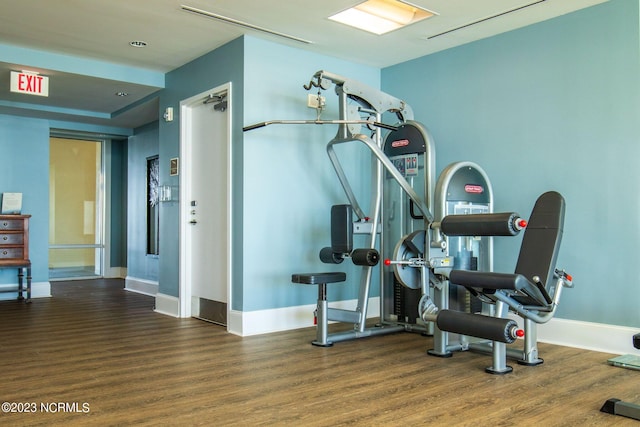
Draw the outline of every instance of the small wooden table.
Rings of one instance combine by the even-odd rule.
[[[26,290],[27,296],[25,302],[31,302],[31,263],[29,257],[29,219],[32,215],[0,215],[0,268],[18,268],[18,300],[24,300],[23,292],[25,291],[23,280],[26,273]],[[15,289],[9,289],[0,291],[1,292],[15,292]]]

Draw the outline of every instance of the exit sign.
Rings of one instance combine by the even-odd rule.
[[[42,76],[37,73],[29,72],[21,72],[11,71],[11,79],[10,88],[11,92],[15,92],[47,97],[49,90],[49,78],[45,76]]]

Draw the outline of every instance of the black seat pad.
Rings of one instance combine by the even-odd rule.
[[[322,273],[305,273],[293,274],[291,279],[293,283],[308,284],[324,284],[331,283],[342,282],[346,280],[346,273],[342,272],[326,272]]]
[[[498,290],[511,291],[514,299],[524,305],[548,306],[551,302],[549,295],[550,287],[554,280],[555,266],[562,237],[565,209],[565,202],[563,197],[554,190],[541,195],[536,201],[524,234],[515,271],[515,274],[458,270],[450,271],[450,282],[490,294]],[[537,278],[538,283],[533,279]]]

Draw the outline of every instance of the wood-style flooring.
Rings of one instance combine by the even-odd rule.
[[[339,343],[328,349],[309,345],[315,334],[314,328],[244,338],[228,334],[223,327],[193,319],[176,319],[153,312],[154,298],[125,291],[122,280],[93,280],[52,283],[53,298],[35,299],[31,305],[8,300],[0,303],[0,400],[5,410],[33,411],[26,413],[0,413],[0,426],[39,425],[107,425],[308,426],[561,426],[640,425],[637,421],[598,412],[605,400],[612,397],[640,403],[640,372],[608,366],[606,361],[611,355],[541,343],[540,352],[546,363],[535,368],[514,364],[514,373],[496,377],[483,371],[491,363],[490,356],[470,352],[458,353],[446,360],[425,355],[432,339],[408,332]]]

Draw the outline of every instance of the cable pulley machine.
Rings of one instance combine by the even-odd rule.
[[[429,198],[424,191],[432,186],[433,168],[433,145],[431,137],[426,128],[413,120],[413,110],[403,101],[360,82],[325,71],[318,71],[304,89],[318,88],[318,100],[322,99],[319,92],[334,87],[338,99],[339,119],[331,120],[322,119],[323,105],[319,101],[316,120],[271,120],[248,126],[243,129],[248,131],[275,124],[286,125],[338,125],[336,136],[327,145],[327,153],[349,204],[333,206],[331,214],[331,246],[320,250],[320,261],[331,264],[337,264],[348,258],[361,268],[357,305],[354,310],[335,309],[328,307],[326,287],[328,283],[344,282],[344,273],[293,274],[292,282],[318,286],[317,323],[317,335],[314,345],[328,346],[336,342],[357,338],[406,330],[407,326],[398,322],[387,322],[385,314],[381,314],[382,322],[375,327],[365,328],[374,269],[380,260],[378,240],[384,240],[383,199],[383,186],[385,178],[393,180],[420,217],[420,228],[425,229],[427,224],[433,220]],[[335,148],[339,145],[356,142],[364,145],[372,156],[372,171],[369,209],[365,212],[349,181]],[[406,151],[408,145],[418,145],[420,153],[413,158],[415,171],[429,171],[428,179],[416,190],[404,172],[398,169],[398,160],[390,158],[384,147],[384,140],[399,141],[397,149]],[[353,330],[334,334],[327,334],[329,321],[353,323]],[[381,281],[380,297],[382,313],[389,308],[386,302],[393,297],[385,283]],[[353,249],[352,234],[365,235],[365,248]],[[383,114],[392,114],[398,121],[393,124],[383,123]],[[382,130],[389,131],[391,136],[383,137]]]
[[[331,208],[331,245],[320,250],[320,261],[336,265],[348,258],[361,269],[357,307],[353,310],[331,308],[327,296],[327,284],[345,282],[346,274],[342,272],[300,273],[291,275],[294,283],[318,286],[316,339],[312,343],[318,346],[331,346],[335,342],[402,331],[417,331],[433,335],[434,348],[428,351],[433,356],[448,357],[454,351],[471,349],[493,353],[493,365],[486,371],[499,374],[511,371],[506,362],[507,355],[528,366],[543,363],[537,356],[535,324],[548,321],[555,313],[562,287],[573,287],[571,275],[555,268],[564,217],[564,199],[556,192],[544,193],[537,201],[529,223],[514,212],[493,213],[493,194],[487,174],[473,162],[457,162],[446,167],[435,183],[435,153],[433,139],[425,126],[413,120],[413,111],[406,102],[356,81],[325,71],[317,71],[304,89],[318,88],[317,116],[315,120],[274,120],[257,123],[243,128],[248,131],[271,125],[338,125],[337,134],[327,145],[327,154],[349,202]],[[335,149],[337,145],[354,142],[364,145],[372,157],[372,173],[369,210],[365,212],[352,188]],[[515,274],[492,273],[493,236],[516,236],[527,226]],[[380,270],[380,322],[373,327],[365,327],[374,269],[382,258],[384,262]],[[339,118],[328,120],[321,118],[324,107],[321,91],[333,87],[338,98]],[[331,321],[354,324],[352,330],[330,334],[327,327]],[[524,351],[507,351],[505,346],[524,336]],[[353,234],[365,234],[365,248],[353,248]],[[525,321],[524,331],[507,315],[510,310]],[[383,115],[391,114],[397,121],[393,124],[383,123]],[[541,259],[529,261],[531,255]]]

